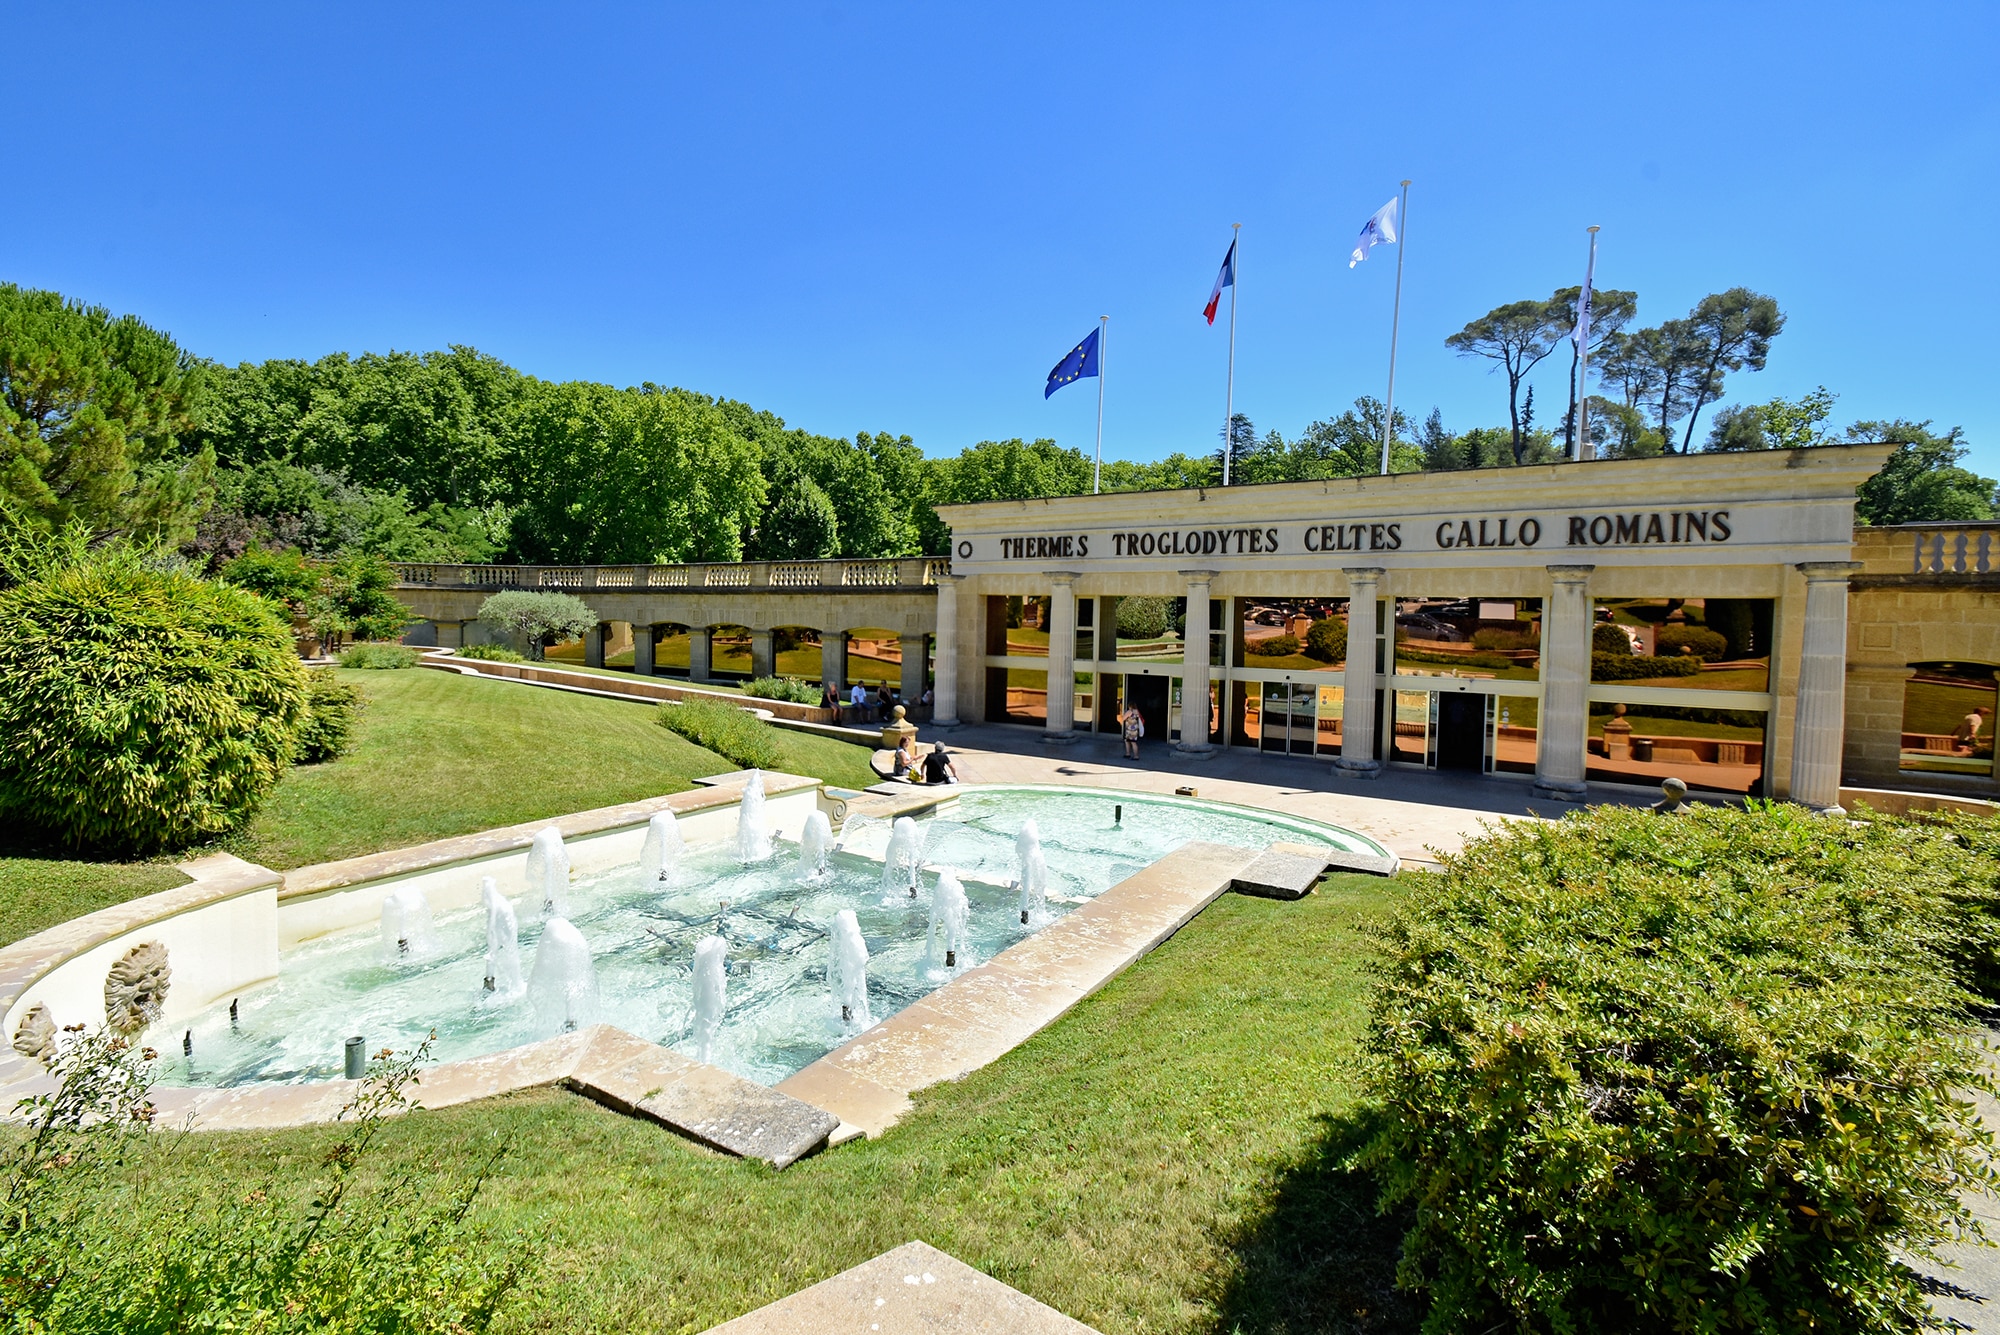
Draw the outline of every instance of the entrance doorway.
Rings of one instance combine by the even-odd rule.
[[[1434,697],[1437,701],[1436,768],[1443,770],[1485,771],[1488,767],[1489,745],[1494,696],[1481,693],[1441,693]]]
[[[1169,679],[1163,676],[1128,674],[1125,678],[1125,698],[1127,703],[1138,709],[1144,721],[1147,737],[1165,739],[1170,736],[1169,699]]]
[[[1259,749],[1292,754],[1310,754],[1314,751],[1317,727],[1317,685],[1303,683],[1265,682],[1262,689]]]

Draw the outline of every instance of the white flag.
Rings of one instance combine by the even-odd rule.
[[[1577,310],[1577,321],[1571,336],[1579,353],[1585,351],[1590,329],[1594,271],[1594,239],[1584,281],[1580,291]]]
[[[1394,244],[1397,240],[1397,198],[1393,198],[1372,215],[1364,225],[1350,259],[1350,269],[1367,258],[1368,253],[1376,244]]]

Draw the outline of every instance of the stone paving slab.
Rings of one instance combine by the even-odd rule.
[[[1258,855],[1252,850],[1199,842],[1186,845],[1116,885],[1088,903],[948,983],[780,1083],[777,1089],[836,1115],[844,1125],[877,1137],[908,1111],[911,1093],[982,1067],[1033,1036],[1169,936],[1230,887],[1235,877]]]
[[[920,1241],[912,1241],[789,1297],[712,1328],[708,1335],[911,1335],[1097,1335],[1094,1330]]]
[[[608,1026],[594,1027],[588,1046],[563,1084],[621,1111],[656,1121],[690,1138],[738,1156],[760,1158],[781,1169],[825,1145],[840,1119],[800,1100]]]
[[[1296,900],[1309,893],[1327,866],[1325,858],[1289,853],[1271,847],[1259,855],[1234,878],[1231,888],[1240,893],[1284,900]]]

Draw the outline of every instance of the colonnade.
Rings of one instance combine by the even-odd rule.
[[[1856,562],[1808,562],[1796,566],[1806,583],[1789,777],[1790,799],[1816,809],[1838,811],[1843,730],[1848,582]],[[1585,795],[1594,612],[1590,584],[1595,565],[1559,564],[1545,567],[1550,587],[1544,603],[1540,666],[1541,689],[1535,783],[1536,795],[1564,801],[1582,801]],[[1342,744],[1335,768],[1343,776],[1368,779],[1382,772],[1378,693],[1384,690],[1394,632],[1379,626],[1383,567],[1345,568],[1349,588],[1348,651],[1343,680]],[[1178,571],[1185,583],[1187,648],[1182,666],[1181,740],[1176,749],[1193,757],[1207,756],[1211,683],[1208,637],[1213,570]],[[1073,741],[1077,571],[1045,571],[1049,642],[1047,708],[1043,740],[1058,744]],[[945,575],[938,583],[936,722],[954,725],[958,720],[960,576]],[[1780,666],[1776,652],[1772,664],[1774,692]]]

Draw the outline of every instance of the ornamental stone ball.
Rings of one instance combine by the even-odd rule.
[[[1656,814],[1669,815],[1678,815],[1692,809],[1692,804],[1686,801],[1687,785],[1677,777],[1669,777],[1662,782],[1663,799],[1651,805],[1650,810]]]
[[[148,942],[134,947],[112,966],[107,977],[104,994],[108,1025],[116,1032],[129,1036],[137,1033],[160,1017],[170,986],[171,974],[166,947],[158,942]]]

